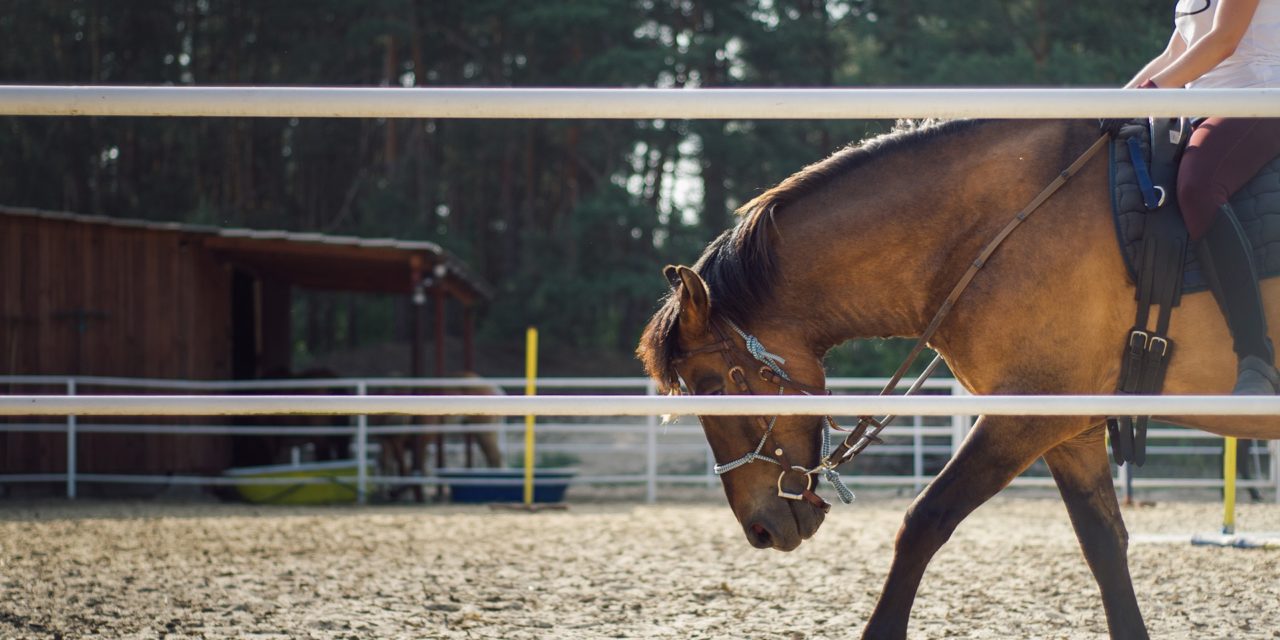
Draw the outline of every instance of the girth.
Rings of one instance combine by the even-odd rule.
[[[1147,213],[1143,218],[1143,237],[1135,284],[1137,305],[1134,325],[1126,335],[1116,393],[1123,395],[1160,393],[1174,346],[1168,335],[1172,309],[1180,304],[1184,260],[1188,241],[1187,232],[1175,197],[1170,197],[1176,185],[1178,161],[1189,135],[1185,122],[1175,119],[1153,119],[1148,122],[1151,158],[1149,170],[1137,136],[1130,136],[1125,143],[1137,175]],[[1141,467],[1145,461],[1146,435],[1150,416],[1114,416],[1107,419],[1114,460],[1119,466],[1129,462]],[[1159,306],[1155,328],[1148,328],[1152,306]]]

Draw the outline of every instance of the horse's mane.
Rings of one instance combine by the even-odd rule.
[[[784,207],[820,190],[838,178],[879,157],[925,144],[939,137],[974,127],[980,121],[956,120],[942,123],[901,123],[892,132],[844,147],[826,158],[802,169],[743,205],[736,211],[738,222],[710,243],[693,267],[706,283],[710,292],[714,313],[740,325],[770,301],[776,285],[777,275],[773,245],[774,218]],[[637,352],[648,374],[669,390],[678,386],[672,363],[679,350],[677,331],[679,308],[679,297],[672,290],[646,328]]]

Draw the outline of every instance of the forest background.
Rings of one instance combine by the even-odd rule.
[[[540,326],[547,374],[639,374],[632,352],[643,325],[667,289],[659,270],[667,263],[691,263],[709,240],[732,224],[735,207],[805,165],[894,124],[886,121],[714,121],[49,118],[4,118],[0,120],[0,203],[111,216],[435,241],[470,264],[497,292],[480,316],[480,368],[485,374],[518,374],[525,325]],[[922,0],[321,0],[311,2],[234,0],[9,0],[0,12],[0,83],[230,85],[663,87],[1118,86],[1161,49],[1172,28],[1172,1]],[[408,329],[403,299],[297,290],[293,300],[295,364],[300,367],[338,353],[403,352]],[[838,348],[828,360],[833,375],[886,375],[904,348],[894,341],[865,341]],[[388,369],[361,374],[404,373],[394,357]]]

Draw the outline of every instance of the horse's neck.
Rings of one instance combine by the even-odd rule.
[[[1061,123],[990,123],[879,158],[853,171],[825,189],[789,206],[779,217],[780,241],[777,245],[783,285],[778,301],[787,317],[802,318],[816,348],[823,349],[856,338],[920,335],[954,284],[993,235],[1060,169],[1058,155],[1037,150],[1061,141],[1065,128]]]

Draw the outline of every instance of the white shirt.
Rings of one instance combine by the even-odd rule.
[[[1234,53],[1215,67],[1186,86],[1193,88],[1227,88],[1280,87],[1280,0],[1260,0],[1251,22]],[[1176,30],[1189,48],[1211,31],[1218,0],[1179,0],[1175,12]]]

